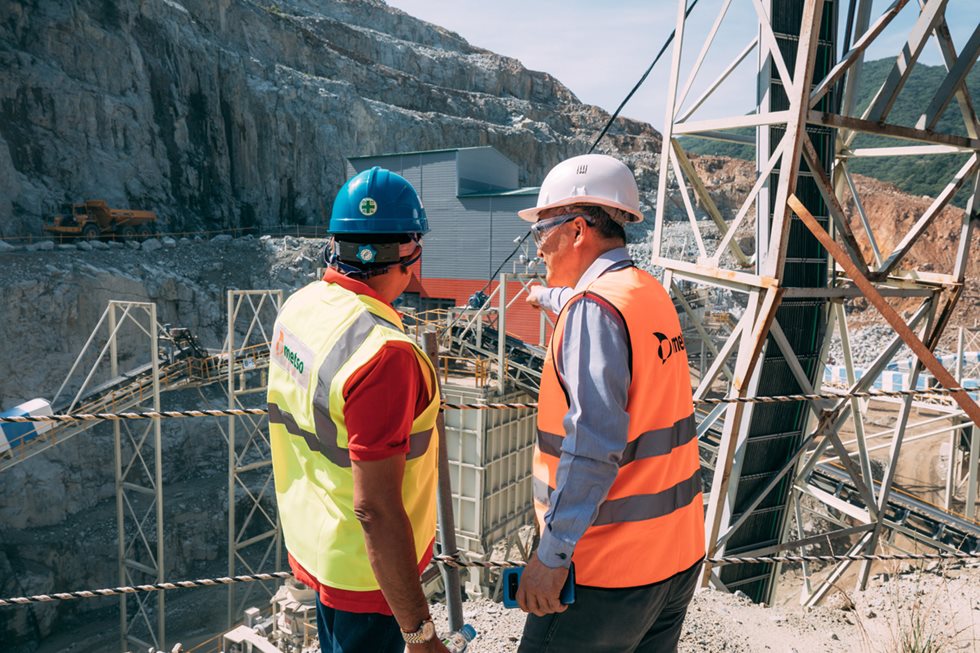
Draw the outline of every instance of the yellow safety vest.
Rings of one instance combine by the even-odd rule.
[[[268,386],[269,427],[275,485],[286,546],[292,557],[320,582],[334,588],[353,591],[371,591],[380,589],[368,560],[362,527],[354,515],[354,490],[345,419],[343,390],[348,379],[377,354],[387,342],[400,341],[411,344],[424,371],[431,402],[412,425],[402,489],[403,504],[413,528],[416,559],[420,563],[435,535],[438,435],[435,426],[440,404],[436,372],[426,354],[405,334],[400,318],[390,306],[374,298],[349,291],[336,284],[317,281],[296,292],[284,304],[275,323]]]

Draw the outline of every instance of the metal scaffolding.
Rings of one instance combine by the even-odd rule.
[[[691,288],[733,292],[745,307],[727,335],[714,339],[704,313],[679,303],[704,348],[696,400],[713,394],[742,397],[791,391],[818,392],[833,340],[841,341],[849,391],[867,390],[916,334],[930,351],[938,346],[963,290],[976,206],[980,144],[976,113],[964,80],[980,49],[978,31],[957,53],[945,22],[946,0],[917,3],[897,0],[871,23],[871,0],[850,0],[845,25],[838,25],[839,3],[831,0],[755,0],[745,3],[756,18],[756,27],[746,45],[716,79],[703,84],[700,75],[733,1],[724,0],[692,66],[682,67],[685,39],[694,41],[680,0],[664,127],[652,264],[664,268],[664,284],[678,299]],[[731,404],[702,415],[699,433],[713,457],[706,521],[708,555],[763,555],[833,542],[853,553],[871,553],[887,543],[956,548],[939,535],[909,529],[891,509],[896,469],[917,403],[910,397],[899,402],[882,471],[874,470],[866,436],[868,401],[802,402],[780,412],[767,406]],[[966,161],[889,252],[875,231],[847,165],[856,158],[960,155]],[[685,152],[682,137],[708,138],[756,146],[756,184],[734,215],[726,215],[710,195],[709,186]],[[874,294],[917,305],[859,379],[855,374],[847,307]],[[948,74],[914,126],[890,123],[889,114],[928,40],[939,46]],[[865,52],[903,10],[918,15],[886,78],[868,106],[858,113],[857,87]],[[940,272],[913,268],[908,254],[936,222],[958,191],[965,187],[972,191],[957,231],[957,245],[950,269]],[[740,65],[754,65],[758,90],[753,113],[699,120],[698,111]],[[760,563],[731,570],[707,567],[705,581],[730,590],[741,589],[758,601],[771,602],[780,567]],[[674,185],[681,195],[698,253],[696,261],[684,260],[666,247],[665,202]],[[828,258],[816,232],[831,229],[843,246],[845,259],[873,284],[874,292],[864,292]],[[806,603],[816,603],[852,564],[845,561],[831,570],[804,569]],[[830,472],[828,454],[844,476],[848,499],[826,490],[817,477]],[[963,120],[963,135],[932,131],[953,100]],[[964,432],[965,411],[947,406],[945,424],[936,424],[936,435]],[[815,218],[816,228],[807,227],[786,206],[794,195]],[[857,138],[864,133],[915,143],[871,148]],[[903,381],[908,389],[919,388],[924,362],[918,356]],[[806,532],[803,512],[818,513],[819,528]],[[963,435],[953,443],[952,459],[963,444],[977,441]],[[865,563],[856,581],[864,586],[870,566]],[[686,102],[691,89],[705,88],[696,101]],[[844,443],[840,430],[851,428],[855,439]],[[745,127],[755,128],[756,137],[746,136]],[[840,56],[836,42],[844,32]]]
[[[228,575],[251,574],[270,568],[281,569],[283,563],[281,528],[276,504],[267,416],[228,416],[226,435],[228,448]],[[226,388],[229,409],[243,408],[249,396],[259,395],[264,404],[268,375],[268,357],[274,321],[282,304],[282,290],[229,290],[227,294],[228,323],[224,351],[229,363]],[[255,593],[263,592],[272,598],[280,582],[249,583],[239,597],[234,584],[228,586],[228,627],[232,628],[246,608],[256,600]]]
[[[95,409],[113,412],[128,410],[160,410],[161,374],[158,352],[158,328],[155,303],[128,301],[110,301],[52,401],[61,413]],[[113,421],[118,568],[119,585],[124,586],[164,582],[164,534],[161,431],[160,418],[137,421]],[[165,649],[165,598],[161,592],[156,596],[138,593],[120,595],[120,651]],[[9,462],[13,465],[93,426],[95,422],[85,422],[51,430],[44,439],[25,447],[24,453]],[[127,362],[126,373],[120,370],[120,360]],[[72,395],[63,394],[77,383],[77,388]],[[86,376],[77,382],[75,373]]]

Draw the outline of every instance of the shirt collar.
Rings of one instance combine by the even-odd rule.
[[[626,247],[618,247],[607,251],[600,255],[585,271],[580,278],[575,287],[575,292],[580,292],[584,290],[600,276],[614,266],[626,262],[633,263]]]
[[[328,283],[334,283],[351,292],[361,295],[365,295],[374,299],[393,309],[392,305],[383,300],[370,286],[359,280],[342,274],[332,268],[328,268],[325,272],[322,280]]]

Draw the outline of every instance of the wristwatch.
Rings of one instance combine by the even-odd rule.
[[[435,635],[435,628],[430,616],[422,621],[417,629],[413,632],[409,632],[401,631],[403,639],[407,644],[422,644],[431,640]]]

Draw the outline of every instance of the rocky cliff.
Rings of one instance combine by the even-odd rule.
[[[103,197],[112,205],[156,209],[171,230],[228,227],[267,227],[320,223],[323,204],[343,182],[345,156],[491,144],[521,165],[523,180],[533,184],[561,157],[584,152],[608,116],[598,108],[580,103],[566,87],[547,74],[526,70],[518,61],[474,47],[454,33],[413,18],[377,0],[65,0],[8,0],[0,5],[0,238],[39,232],[41,220],[64,202]],[[659,151],[659,135],[647,125],[620,119],[607,143],[652,153]]]

